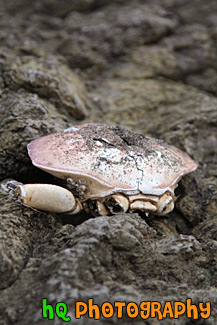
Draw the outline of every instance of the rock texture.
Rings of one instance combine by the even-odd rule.
[[[76,301],[86,301],[92,297],[95,303],[122,301],[139,303],[143,301],[184,301],[190,297],[194,303],[211,301],[211,316],[208,320],[198,319],[197,324],[217,324],[217,112],[217,46],[217,6],[216,1],[150,0],[145,1],[102,0],[62,1],[42,0],[31,3],[26,0],[3,0],[0,4],[0,175],[1,185],[0,196],[0,325],[13,324],[49,324],[53,322],[42,318],[41,301],[45,297],[54,306],[61,301],[67,303],[72,324],[91,324],[96,321],[83,316],[80,320],[75,319],[74,305]],[[57,183],[54,178],[33,167],[26,151],[27,143],[40,136],[59,131],[72,125],[89,122],[104,122],[110,125],[118,124],[134,131],[160,138],[185,151],[199,163],[199,169],[182,179],[176,193],[178,197],[174,211],[165,217],[151,216],[147,218],[143,213],[94,218],[88,215],[65,216],[39,212],[22,206],[6,191],[4,185],[8,178],[25,183],[38,182]],[[145,324],[141,318],[130,319],[126,314],[119,320],[116,313],[111,319],[100,318],[98,324]],[[149,318],[146,324],[191,324],[192,320],[183,315],[177,320],[167,318],[161,321]],[[57,316],[52,324],[64,324]]]

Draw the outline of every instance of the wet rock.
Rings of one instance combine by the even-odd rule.
[[[142,298],[145,289],[145,299],[155,299],[161,295],[172,295],[183,282],[191,289],[196,287],[201,289],[210,284],[210,273],[203,265],[206,261],[206,255],[202,253],[201,244],[192,236],[172,236],[156,239],[156,232],[150,227],[136,214],[111,217],[102,217],[88,220],[75,228],[67,225],[53,233],[54,241],[42,237],[42,242],[34,244],[34,254],[29,258],[25,268],[20,275],[19,281],[15,281],[13,285],[6,290],[2,300],[2,304],[7,303],[6,317],[10,310],[15,310],[17,325],[23,321],[23,310],[18,306],[24,304],[28,296],[29,303],[36,301],[33,308],[25,313],[25,319],[26,323],[32,316],[35,323],[40,324],[41,319],[40,312],[40,298],[46,296],[50,304],[55,304],[58,300],[65,301],[73,308],[75,301],[79,299],[86,300],[90,296],[94,298],[94,302],[99,304],[103,301],[127,300],[138,301]],[[10,302],[6,299],[12,291],[16,293]],[[34,289],[31,294],[27,288],[34,283]],[[45,251],[38,250],[43,241]],[[184,292],[180,287],[179,297],[183,297]],[[22,295],[16,288],[22,286]],[[191,260],[191,268],[188,267]],[[25,286],[21,285],[25,281]],[[70,315],[73,315],[72,309]]]
[[[1,219],[0,236],[1,240],[0,245],[0,289],[4,289],[11,286],[18,278],[25,266],[29,258],[33,255],[35,243],[37,242],[38,232],[45,234],[43,229],[44,227],[48,229],[54,227],[58,227],[58,223],[54,218],[41,214],[41,219],[38,213],[22,206],[6,192],[0,187],[0,213]],[[1,186],[5,183],[1,182]]]
[[[200,72],[191,74],[186,77],[186,82],[191,85],[197,88],[211,93],[212,94],[216,95],[217,91],[216,92],[217,86],[217,75],[216,70],[211,67],[209,67],[202,72]]]
[[[211,128],[216,118],[216,113],[215,106],[217,103],[216,98],[204,94],[191,87],[179,83],[175,83],[164,79],[139,79],[131,77],[131,79],[115,78],[111,78],[103,83],[96,90],[92,91],[92,98],[97,103],[99,110],[95,119],[103,119],[112,124],[120,124],[143,133],[149,133],[156,137],[163,136],[167,141],[179,147],[181,143],[185,143],[185,150],[190,154],[197,154],[196,159],[200,158],[203,152],[198,151],[195,134],[200,128],[200,120],[198,116],[204,119],[204,123],[210,123]],[[174,138],[172,143],[167,134],[174,136],[179,128],[182,128],[182,141]],[[186,137],[186,129],[188,129],[188,137]],[[208,129],[204,126],[204,132]]]
[[[26,164],[30,162],[26,153],[26,145],[33,139],[39,136],[62,130],[68,127],[67,119],[72,122],[76,119],[82,119],[87,115],[91,105],[87,97],[84,84],[76,75],[55,57],[50,57],[38,59],[32,56],[24,56],[21,58],[15,58],[5,47],[1,52],[1,81],[2,86],[0,104],[1,128],[1,141],[0,149],[1,153],[0,164],[0,180],[8,176],[17,178],[27,173]]]
[[[60,2],[57,0],[40,0],[36,3],[32,3],[30,7],[28,0],[22,0],[14,1],[8,0],[10,1],[3,1],[5,9],[9,12],[14,14],[20,11],[27,11],[28,13],[35,12],[43,13],[60,17],[63,17],[72,11],[76,11],[83,12],[92,10],[110,3],[111,2],[123,2],[123,0],[111,0],[113,1],[105,0],[76,0],[72,1],[68,0],[64,0]]]
[[[105,66],[107,60],[110,61],[112,57],[116,57],[124,54],[129,51],[129,48],[143,44],[154,42],[173,30],[177,25],[177,21],[176,17],[165,17],[162,12],[161,7],[157,6],[149,6],[145,5],[135,6],[134,4],[126,6],[110,6],[89,15],[87,19],[83,14],[74,13],[70,14],[64,21],[64,25],[68,35],[59,46],[58,51],[68,59],[70,66],[84,68],[88,68],[94,65],[98,66],[100,70]],[[80,23],[85,18],[85,25]]]
[[[208,242],[206,241],[209,240],[217,241],[217,220],[216,215],[214,216],[209,218],[198,225],[194,228],[193,232],[197,237],[200,240],[204,242]]]
[[[28,166],[30,166],[30,161],[27,154],[26,145],[32,140],[37,137],[62,130],[68,126],[65,116],[61,115],[53,105],[44,100],[39,98],[36,94],[32,94],[20,89],[16,92],[8,91],[4,92],[1,97],[0,108],[1,123],[0,138],[0,178],[1,180],[8,177],[14,177],[18,179],[21,175],[28,173]]]
[[[113,59],[123,55],[135,46],[141,45],[154,42],[167,35],[177,27],[178,23],[177,16],[171,15],[167,16],[160,6],[156,5],[130,4],[125,4],[120,5],[122,1],[118,4],[112,3],[105,7],[86,14],[73,11],[63,18],[58,18],[37,13],[37,10],[26,5],[24,10],[22,4],[19,14],[11,16],[9,26],[8,19],[2,14],[3,28],[0,42],[10,48],[21,53],[34,54],[38,56],[47,55],[47,50],[51,53],[57,55],[62,54],[67,60],[70,66],[75,69],[85,70],[91,78],[107,67],[108,62],[112,63]],[[31,26],[28,26],[28,18],[31,14]],[[73,1],[69,4],[73,6],[77,2]],[[53,6],[55,10],[61,12],[57,7]],[[55,3],[47,1],[51,6]],[[10,40],[6,35],[10,33]],[[100,4],[97,0],[96,7]],[[45,4],[45,0],[41,3]],[[61,2],[61,7],[64,9]]]
[[[11,64],[7,64],[4,69],[3,78],[6,86],[13,90],[17,90],[21,88],[28,90],[29,92],[38,94],[41,98],[45,98],[57,107],[60,112],[69,118],[72,117],[77,119],[81,119],[87,116],[90,105],[88,101],[84,85],[80,79],[65,65],[58,61],[55,57],[51,57],[38,59],[28,56],[24,56],[20,59],[14,60]]]
[[[184,26],[180,27],[176,32],[169,36],[164,38],[156,45],[141,46],[132,51],[122,64],[116,68],[115,74],[123,78],[133,78],[135,79],[150,78],[161,76],[175,80],[186,80],[188,84],[200,87],[200,83],[198,81],[198,86],[194,81],[197,75],[201,78],[201,73],[204,69],[204,75],[207,69],[215,69],[217,56],[215,46],[215,42],[208,28],[198,24],[196,25]],[[206,84],[208,85],[208,80],[204,80],[204,89]],[[211,74],[209,82],[211,85],[212,79]],[[207,85],[207,91],[209,89]]]
[[[217,26],[217,22],[215,12],[216,14],[217,9],[217,5],[215,1],[211,0],[206,3],[200,0],[194,0],[191,2],[185,1],[185,2],[178,0],[173,1],[175,2],[167,1],[171,3],[173,6],[175,3],[176,11],[184,23],[187,24],[198,23],[209,26]]]
[[[3,1],[0,6],[0,103],[1,124],[0,133],[0,178],[11,177],[23,182],[43,182],[56,183],[55,179],[33,167],[26,152],[26,144],[34,138],[64,129],[72,124],[90,121],[126,126],[135,131],[154,136],[182,149],[199,162],[199,168],[193,173],[182,178],[176,191],[177,198],[174,211],[165,217],[138,215],[124,215],[94,219],[89,216],[78,215],[73,221],[70,216],[60,216],[37,212],[19,205],[6,192],[1,192],[0,261],[1,281],[0,324],[41,324],[46,322],[41,315],[41,299],[46,296],[51,304],[55,304],[61,300],[70,306],[69,314],[74,324],[74,303],[79,300],[84,301],[92,297],[95,303],[123,301],[181,301],[191,297],[194,303],[211,301],[212,307],[211,317],[204,322],[214,325],[217,319],[216,302],[216,268],[217,162],[216,65],[216,2],[212,0],[194,0],[190,2],[181,0],[127,1],[119,0],[109,1],[36,1],[30,5],[25,0]],[[176,323],[185,325],[192,322],[183,315]],[[125,315],[118,323],[126,324],[132,321]],[[166,319],[162,322],[167,325],[173,324],[175,320]],[[83,318],[80,323],[94,323],[91,319]],[[117,314],[109,322],[117,325]],[[101,318],[100,323],[108,324],[108,320]],[[54,324],[62,324],[57,317]],[[135,323],[144,324],[140,320],[136,318]],[[197,324],[203,324],[202,318]]]

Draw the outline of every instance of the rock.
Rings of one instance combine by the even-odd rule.
[[[25,11],[29,14],[36,12],[59,17],[63,17],[72,11],[87,12],[93,9],[103,6],[112,2],[124,2],[124,0],[120,1],[121,0],[111,0],[113,1],[105,0],[75,0],[71,1],[69,0],[65,0],[61,1],[61,3],[57,0],[53,1],[49,0],[40,0],[36,3],[32,3],[30,7],[28,0],[19,0],[14,2],[10,1],[3,1],[6,10],[13,14],[21,11]]]
[[[29,93],[21,89],[15,92],[7,91],[2,95],[0,105],[1,123],[0,150],[1,152],[0,157],[0,173],[1,179],[14,176],[18,179],[21,175],[25,175],[30,165],[30,161],[28,157],[26,147],[27,143],[40,135],[43,135],[65,129],[68,125],[64,116],[59,113],[53,105],[44,100],[39,98],[36,94]]]
[[[145,289],[145,300],[154,300],[158,295],[175,293],[177,287],[184,283],[191,289],[195,286],[203,288],[206,281],[206,287],[210,282],[209,271],[201,263],[206,261],[206,256],[202,251],[201,244],[192,236],[171,236],[156,240],[155,231],[151,228],[136,214],[124,215],[91,219],[74,228],[67,225],[53,233],[55,224],[51,224],[54,241],[50,236],[42,236],[45,230],[45,225],[41,226],[43,230],[40,241],[36,241],[34,247],[34,255],[29,258],[25,268],[20,276],[19,281],[14,282],[13,286],[8,288],[2,298],[2,304],[7,304],[7,308],[13,309],[18,302],[23,305],[27,294],[29,303],[36,302],[31,310],[26,312],[25,317],[26,323],[32,316],[36,323],[40,323],[40,296],[43,289],[43,296],[48,298],[49,303],[56,304],[58,300],[65,301],[72,307],[82,294],[82,300],[93,297],[95,303],[101,304],[102,301],[132,300],[138,302],[141,298]],[[23,318],[21,310],[16,314],[16,321],[19,325]],[[12,290],[17,294],[8,302],[7,297]],[[37,284],[31,294],[28,289],[33,283]],[[43,242],[46,250],[39,249]],[[21,288],[21,292],[16,289],[18,283]],[[181,290],[178,295],[183,298],[183,294]],[[187,264],[191,260],[191,269]],[[204,279],[201,283],[202,275],[204,273]],[[37,219],[39,224],[43,219]],[[36,232],[33,226],[32,233]],[[198,281],[195,273],[199,276]],[[58,243],[55,238],[59,238]],[[49,218],[46,219],[50,223]]]
[[[208,69],[216,69],[216,58],[215,43],[209,29],[199,24],[187,26],[181,27],[171,35],[165,37],[156,46],[155,44],[139,46],[134,50],[132,50],[129,56],[125,58],[123,63],[116,68],[115,75],[124,78],[143,79],[141,78],[165,77],[174,80],[186,80],[188,84],[191,84],[197,87],[196,83],[191,82],[192,76],[196,75],[201,76],[201,71]]]
[[[92,324],[96,321],[85,317],[80,320],[75,320],[74,307],[76,301],[86,301],[92,297],[95,303],[122,301],[139,303],[143,301],[186,301],[189,297],[194,303],[211,301],[211,316],[206,320],[192,320],[183,315],[175,321],[180,325],[195,322],[214,325],[217,321],[216,296],[216,270],[217,160],[217,152],[216,45],[217,33],[216,2],[212,0],[202,1],[165,0],[129,1],[118,0],[62,1],[39,0],[30,4],[27,0],[5,1],[1,2],[0,57],[0,180],[10,177],[23,183],[40,182],[56,183],[56,179],[33,166],[27,155],[26,146],[31,140],[46,134],[63,130],[73,124],[96,122],[125,125],[132,130],[159,138],[185,151],[199,163],[198,170],[182,178],[176,191],[175,211],[164,217],[127,214],[110,217],[94,218],[88,214],[72,216],[43,213],[21,206],[11,194],[0,190],[1,219],[0,232],[0,282],[0,324],[43,324],[41,300],[45,297],[51,305],[63,300],[68,306],[68,313],[73,324],[84,323]],[[99,324],[129,324],[133,321],[126,314],[119,320],[116,313],[111,319],[100,318]],[[173,325],[174,319],[167,318],[161,321],[166,325]],[[144,324],[144,320],[138,318],[132,323]],[[157,318],[146,320],[151,324],[158,322]],[[55,316],[55,325],[64,323]]]
[[[0,245],[0,290],[4,289],[13,285],[21,274],[28,260],[33,253],[35,244],[38,240],[38,235],[44,233],[44,236],[48,239],[45,228],[49,229],[59,227],[58,222],[52,217],[45,217],[42,212],[41,219],[36,212],[24,207],[21,208],[20,204],[13,199],[7,192],[3,191],[2,185],[5,183],[1,183],[0,190],[0,201],[1,211],[0,209],[1,221],[0,236],[1,240]]]
[[[72,13],[64,20],[65,29],[68,35],[60,44],[57,51],[66,57],[71,67],[79,67],[82,69],[86,69],[95,65],[99,71],[106,65],[106,61],[111,62],[111,58],[115,58],[128,52],[130,48],[144,44],[154,42],[165,35],[176,27],[178,23],[176,17],[165,17],[160,6],[153,6],[141,5],[137,6],[129,5],[119,7],[115,5],[106,7],[103,9],[92,13],[87,17],[82,14]],[[85,25],[80,23],[85,19]]]
[[[51,57],[38,59],[29,56],[27,57],[22,57],[22,59],[18,59],[4,68],[3,78],[6,86],[12,90],[16,90],[23,88],[32,93],[38,94],[41,98],[45,98],[50,102],[56,106],[59,112],[69,117],[67,118],[73,117],[77,119],[82,119],[88,115],[88,109],[90,105],[87,98],[84,85],[80,79],[65,65],[59,62],[55,57]]]

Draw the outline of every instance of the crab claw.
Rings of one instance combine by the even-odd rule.
[[[76,205],[75,209],[70,212],[67,213],[70,214],[74,215],[82,211],[80,210],[83,210],[83,207],[80,201],[77,199],[76,201]]]
[[[59,186],[47,184],[29,184],[25,185],[19,185],[16,190],[16,192],[21,203],[25,205],[36,209],[53,212],[58,213],[71,213],[76,210],[77,206],[76,200],[74,196],[71,192],[66,189]]]
[[[111,195],[105,202],[105,203],[107,207],[112,214],[122,213],[127,211],[129,208],[129,202],[127,198],[125,196],[121,195]]]

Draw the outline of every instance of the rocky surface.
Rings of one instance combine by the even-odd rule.
[[[66,216],[34,211],[22,206],[1,187],[0,194],[0,297],[0,325],[11,324],[49,324],[53,322],[42,318],[41,299],[46,297],[49,303],[54,305],[61,301],[67,303],[72,324],[91,324],[95,321],[84,317],[76,321],[74,311],[75,302],[94,298],[94,303],[122,301],[139,303],[143,301],[184,301],[190,297],[194,303],[211,301],[211,316],[208,320],[198,319],[197,324],[216,324],[217,320],[217,102],[216,94],[217,66],[217,5],[215,0],[199,0],[185,1],[181,0],[127,1],[119,0],[107,1],[89,0],[71,1],[39,0],[30,5],[28,0],[1,0],[0,8],[0,179],[4,185],[7,177],[22,182],[46,182],[55,183],[55,179],[32,166],[26,150],[27,143],[40,136],[62,130],[74,124],[90,122],[104,122],[111,125],[118,124],[134,131],[160,138],[185,151],[199,163],[199,169],[182,179],[176,193],[178,197],[174,211],[165,217],[151,216],[147,218],[143,213],[94,218],[88,215]],[[145,324],[141,318],[130,319],[125,313],[122,320],[115,315],[110,319],[100,318],[99,324]],[[146,324],[175,324],[173,319],[156,320],[150,317]],[[175,321],[179,325],[193,322],[184,315]],[[53,324],[63,324],[62,320],[56,317]]]

